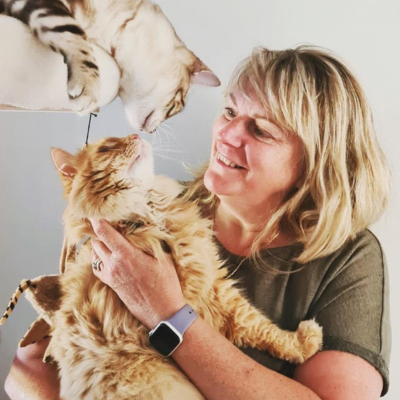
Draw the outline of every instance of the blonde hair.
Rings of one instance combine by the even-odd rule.
[[[253,244],[252,249],[253,257],[258,255],[263,243],[283,226],[295,235],[295,240],[303,245],[302,253],[293,261],[304,263],[332,253],[379,218],[386,206],[390,187],[390,174],[386,159],[377,141],[371,111],[365,94],[352,72],[330,51],[312,46],[300,46],[294,49],[282,51],[273,51],[260,47],[254,49],[252,55],[239,64],[227,88],[228,93],[237,87],[244,95],[251,89],[269,112],[277,125],[299,137],[304,145],[304,176],[293,195],[275,212]],[[198,195],[203,208],[210,211],[217,197],[207,192],[203,183],[204,167],[191,186],[188,195],[194,197]]]

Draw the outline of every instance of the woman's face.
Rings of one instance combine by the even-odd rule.
[[[214,123],[213,130],[213,139],[210,163],[204,179],[205,187],[219,197],[224,196],[231,196],[251,206],[266,205],[269,209],[278,207],[283,202],[299,180],[302,174],[303,167],[301,162],[303,149],[302,143],[296,135],[283,131],[269,119],[265,109],[259,101],[246,98],[238,90],[234,90],[225,100],[224,110]]]

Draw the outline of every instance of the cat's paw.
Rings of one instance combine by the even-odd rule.
[[[316,352],[322,348],[323,336],[322,327],[317,324],[314,320],[307,320],[300,323],[297,330],[297,336],[301,350],[301,354],[298,354],[298,359],[292,361],[297,363],[301,363],[305,361],[315,354]]]
[[[82,59],[78,59],[72,60],[68,63],[68,83],[67,87],[70,106],[72,110],[77,112],[80,114],[87,114],[97,109],[100,96],[100,80],[97,66],[95,62]]]

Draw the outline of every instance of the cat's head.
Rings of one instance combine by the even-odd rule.
[[[123,138],[111,137],[102,139],[92,144],[85,145],[75,156],[61,149],[53,148],[52,153],[53,160],[58,170],[65,190],[65,194],[68,201],[67,207],[69,214],[78,219],[91,217],[100,219],[105,218],[110,221],[117,221],[129,218],[133,215],[144,215],[146,208],[146,194],[154,179],[152,151],[149,144],[137,135],[131,135]]]
[[[124,104],[125,112],[129,122],[133,128],[148,132],[152,132],[166,119],[178,113],[184,108],[188,92],[191,84],[200,84],[208,86],[219,86],[220,82],[210,69],[186,47],[176,34],[174,29],[158,6],[150,3],[144,4],[137,16],[125,24],[120,30],[112,48],[112,53],[121,70],[120,88],[119,95]]]

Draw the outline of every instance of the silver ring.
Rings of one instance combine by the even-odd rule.
[[[97,258],[92,264],[92,268],[95,270],[101,271],[101,269],[100,265],[102,262],[103,261],[99,258]]]

